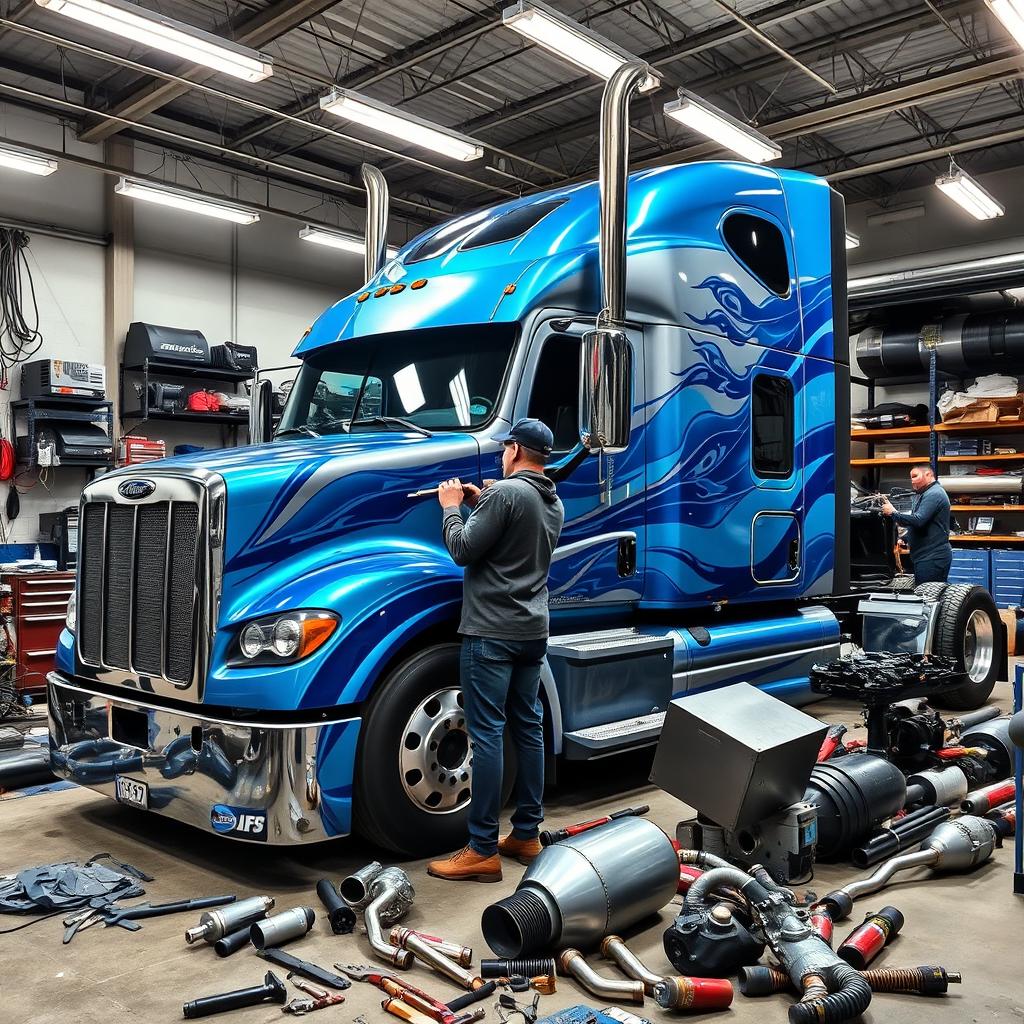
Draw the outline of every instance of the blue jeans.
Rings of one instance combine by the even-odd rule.
[[[540,673],[547,646],[546,640],[515,641],[464,636],[461,649],[460,672],[468,731],[472,745],[472,795],[468,818],[469,844],[480,855],[489,856],[497,852],[503,769],[503,741],[506,721],[519,758],[515,789],[516,810],[512,817],[513,835],[520,839],[536,838],[543,818],[544,750],[542,709],[539,697]]]
[[[914,578],[917,585],[928,582],[947,582],[951,566],[951,555],[940,555],[935,557],[915,559],[913,566]]]

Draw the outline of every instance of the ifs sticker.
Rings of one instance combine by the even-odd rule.
[[[267,841],[267,821],[265,812],[258,809],[243,808],[217,804],[211,808],[211,826],[219,833],[257,841]]]

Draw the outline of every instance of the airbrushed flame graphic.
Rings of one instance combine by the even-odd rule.
[[[767,297],[759,304],[740,288],[734,279],[712,274],[695,287],[710,291],[720,307],[701,317],[686,313],[687,318],[697,325],[721,335],[736,343],[752,340],[769,347],[791,347],[784,344],[800,337],[800,306],[790,297],[784,298],[765,292]]]

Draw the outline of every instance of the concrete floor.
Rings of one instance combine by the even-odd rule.
[[[274,895],[279,910],[302,904],[322,910],[314,892],[315,880],[326,875],[338,879],[373,858],[373,851],[351,839],[295,852],[233,843],[154,817],[138,815],[89,791],[78,789],[0,803],[0,875],[34,864],[85,858],[104,850],[155,875],[145,897],[154,902],[225,893]],[[138,933],[94,927],[63,947],[61,920],[53,919],[0,938],[0,1020],[8,1024],[105,1024],[123,1020],[180,1021],[182,1001],[261,982],[268,965],[246,949],[223,961],[207,945],[186,946],[182,933],[199,915],[179,915],[148,921]],[[987,865],[968,876],[904,882],[858,905],[858,913],[892,902],[907,916],[904,932],[876,963],[880,966],[942,965],[963,972],[964,982],[944,998],[878,995],[863,1020],[931,1024],[1024,1021],[1024,902],[1012,895],[1012,846],[1007,846]],[[548,828],[570,823],[616,807],[647,802],[653,819],[670,832],[689,811],[677,801],[646,784],[650,755],[636,755],[568,768],[548,802]],[[513,889],[524,868],[507,863],[503,884],[447,883],[427,876],[422,862],[405,863],[418,895],[405,923],[475,947],[477,957],[488,955],[478,928],[482,907]],[[310,935],[288,947],[293,954],[328,967],[335,962],[367,962],[371,954],[364,933],[334,937],[321,916]],[[351,1022],[359,1014],[378,1024],[395,1020],[381,1011],[379,991],[355,982],[342,1005],[321,1011],[324,1019]],[[738,1024],[785,1021],[789,996],[747,999],[737,994],[732,1009],[713,1018]],[[668,906],[657,920],[627,936],[631,945],[653,969],[668,971],[660,936],[675,912]],[[601,1005],[570,980],[559,979],[557,994],[541,998],[541,1016],[578,1003]],[[812,887],[820,893],[859,875],[848,867],[819,865]],[[408,975],[418,985],[446,1000],[458,990],[418,965]],[[230,1019],[252,1024],[282,1020],[278,1006],[263,1006],[237,1011]],[[855,721],[852,704],[816,704],[816,714],[829,721]],[[650,1000],[638,1012],[657,1022],[669,1017]],[[1001,686],[995,696],[1008,709],[1009,686]],[[1,915],[0,929],[24,919]],[[497,1021],[492,999],[484,1003],[490,1021]]]

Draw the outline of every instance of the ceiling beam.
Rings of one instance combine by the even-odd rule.
[[[278,39],[307,21],[331,8],[338,0],[277,0],[271,5],[239,22],[237,26],[230,24],[221,29],[222,34],[240,44],[258,49]],[[152,113],[188,91],[188,86],[174,82],[141,79],[133,85],[110,107],[108,112],[121,117],[138,118]],[[104,118],[82,131],[80,141],[91,143],[102,141],[123,130],[124,125],[112,119]],[[175,70],[176,75],[193,81],[205,82],[217,73],[189,62]]]

